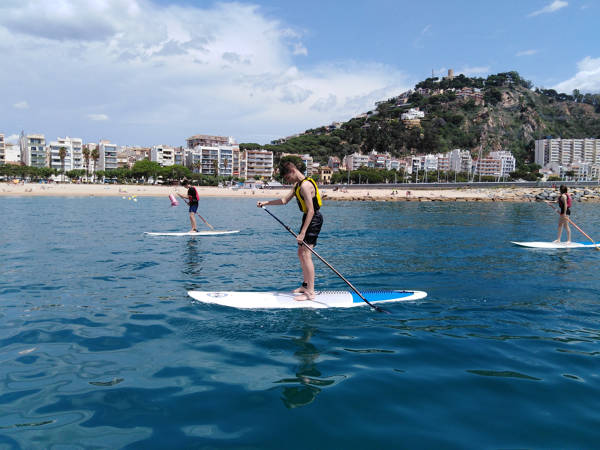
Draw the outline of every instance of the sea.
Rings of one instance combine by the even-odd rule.
[[[385,202],[324,202],[324,224],[316,250],[358,289],[410,289],[427,291],[427,299],[387,305],[388,315],[365,306],[350,309],[244,310],[199,303],[188,297],[187,290],[230,291],[290,291],[302,282],[294,238],[249,196],[245,198],[202,198],[198,212],[218,230],[240,230],[239,234],[199,237],[155,237],[142,234],[146,231],[187,231],[190,223],[185,205],[171,207],[168,197],[0,197],[0,449],[207,448],[255,449],[524,448],[598,448],[600,441],[600,253],[595,249],[539,250],[516,247],[511,241],[549,241],[556,238],[557,214],[543,203]],[[571,219],[591,236],[600,236],[600,206],[576,202]],[[344,281],[315,258],[317,290],[348,289]],[[269,207],[272,213],[296,230],[301,218],[296,204]],[[587,241],[573,229],[573,240]]]

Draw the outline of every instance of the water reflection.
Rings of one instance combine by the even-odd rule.
[[[199,276],[202,270],[203,257],[200,251],[200,243],[198,239],[191,238],[186,242],[183,253],[184,262],[182,272],[185,275],[196,277]]]
[[[295,378],[287,378],[277,381],[277,383],[293,384],[283,388],[282,395],[282,401],[287,408],[293,408],[305,406],[313,402],[317,396],[321,392],[321,388],[334,384],[336,380],[325,380],[320,378],[322,374],[316,367],[316,361],[320,354],[319,351],[309,340],[317,330],[315,328],[307,327],[302,330],[302,337],[293,339],[299,348],[293,355],[298,359],[299,363]]]

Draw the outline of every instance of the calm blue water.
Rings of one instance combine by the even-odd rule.
[[[294,239],[250,199],[205,199],[199,212],[217,228],[243,230],[238,235],[197,238],[143,237],[142,231],[185,231],[189,225],[185,208],[170,208],[168,198],[139,198],[137,203],[119,198],[10,198],[0,198],[0,384],[0,448],[160,448],[220,447],[243,448],[593,448],[600,442],[600,252],[592,250],[528,250],[509,245],[510,240],[554,240],[557,216],[544,204],[446,203],[326,203],[318,252],[359,288],[413,288],[430,293],[423,302],[392,305],[388,315],[371,311],[368,307],[340,310],[244,311],[192,302],[186,290],[289,290],[301,282]],[[573,220],[592,236],[600,236],[600,207],[590,204],[575,204]],[[345,284],[316,260],[318,288],[343,289]],[[296,229],[300,218],[295,205],[270,210]]]

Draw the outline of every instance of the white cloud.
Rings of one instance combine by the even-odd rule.
[[[568,6],[568,2],[561,0],[554,0],[554,1],[545,7],[539,10],[535,11],[528,15],[528,17],[531,17],[536,16],[541,14],[552,13],[557,11],[567,6]]]
[[[16,134],[13,134],[6,137],[5,138],[5,142],[15,144],[19,142],[20,136]]]
[[[22,110],[30,108],[29,107],[29,105],[27,101],[21,101],[14,104],[13,107],[17,109],[22,109]]]
[[[93,121],[106,121],[110,118],[105,114],[88,114],[86,117]]]
[[[591,58],[589,56],[578,62],[578,71],[574,76],[569,79],[559,83],[555,86],[553,88],[559,92],[571,93],[573,89],[578,89],[583,92],[595,93],[600,92],[600,58]]]
[[[388,66],[361,61],[299,69],[293,59],[308,54],[301,33],[264,14],[258,6],[239,3],[216,3],[211,7],[160,5],[148,0],[61,0],[53,3],[34,0],[1,0],[0,5],[0,43],[4,62],[15,70],[0,72],[0,97],[7,97],[3,86],[20,86],[15,95],[36,97],[36,110],[45,122],[56,121],[53,127],[71,135],[105,137],[121,144],[132,142],[182,144],[185,138],[196,133],[232,135],[241,140],[260,135],[262,142],[337,120],[343,120],[373,107],[373,102],[406,90],[409,84],[404,74]],[[90,110],[110,111],[110,129],[97,127],[109,117],[105,114],[87,114]],[[42,75],[31,69],[31,60],[39,67],[53,68]]]
[[[539,50],[530,49],[528,50],[520,51],[516,53],[517,58],[518,57],[525,56],[531,56],[539,52],[537,51]]]

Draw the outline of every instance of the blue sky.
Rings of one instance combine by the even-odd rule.
[[[336,121],[343,121],[372,108],[374,102],[399,94],[427,77],[445,75],[449,68],[472,77],[513,70],[538,86],[570,93],[573,89],[600,93],[600,51],[597,19],[600,15],[600,3],[594,0],[460,1],[284,1],[226,2],[182,0],[1,0],[0,5],[0,132],[13,140],[20,131],[45,134],[48,141],[65,136],[80,137],[91,143],[104,138],[121,145],[185,144],[185,138],[196,133],[233,136],[240,142],[265,142]]]

